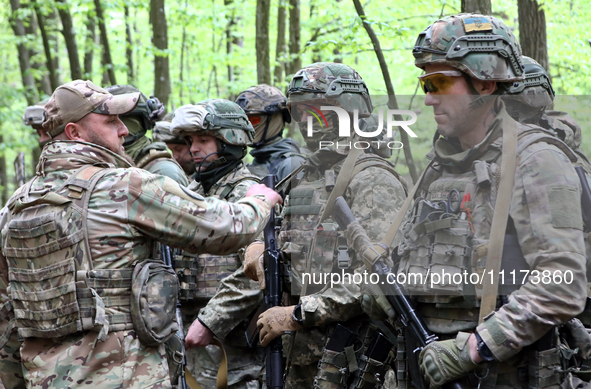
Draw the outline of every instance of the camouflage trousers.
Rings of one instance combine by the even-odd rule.
[[[46,389],[94,387],[103,389],[116,388],[147,388],[162,389],[171,388],[168,372],[168,367],[163,344],[156,348],[143,346],[135,335],[134,330],[110,332],[105,342],[98,341],[96,332],[79,333],[55,339],[28,338],[21,347],[21,356],[25,381],[27,381],[27,388],[42,388]]]
[[[228,366],[228,389],[261,389],[262,373],[264,366],[264,349],[260,348],[254,349],[243,347],[236,347],[229,345],[223,345],[226,351]],[[187,367],[188,369],[203,389],[216,389],[217,378],[217,374],[222,358],[222,352],[220,348],[214,345],[210,345],[203,348],[194,348],[186,351]]]

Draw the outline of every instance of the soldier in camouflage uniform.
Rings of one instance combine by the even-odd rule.
[[[281,138],[286,123],[291,123],[291,117],[287,108],[287,99],[279,89],[265,84],[261,84],[247,89],[239,94],[236,101],[245,111],[255,130],[255,136],[250,154],[254,158],[252,163],[246,166],[251,172],[261,178],[271,174],[275,174],[275,182],[279,182],[294,170],[298,168],[305,160],[305,156],[301,153],[298,145],[290,138]]]
[[[169,114],[161,121],[156,122],[153,131],[153,137],[156,142],[164,142],[169,149],[171,150],[173,158],[178,162],[187,176],[191,179],[196,171],[196,166],[190,152],[190,147],[184,139],[173,134],[170,129],[173,114]]]
[[[121,120],[125,125],[129,132],[123,145],[127,154],[133,159],[136,167],[146,170],[154,174],[164,175],[173,179],[183,186],[187,186],[189,182],[184,172],[180,166],[172,157],[166,146],[163,142],[155,142],[146,136],[146,132],[154,127],[154,123],[162,117],[165,109],[163,105],[157,98],[153,96],[149,99],[137,89],[128,85],[115,85],[105,88],[108,92],[114,95],[119,95],[129,93],[140,93],[140,100],[134,110],[121,116]]]
[[[259,286],[245,276],[237,252],[223,256],[210,254],[193,255],[185,251],[174,263],[181,285],[181,297],[184,326],[191,335],[200,339],[197,343],[187,342],[187,346],[197,346],[187,350],[187,368],[204,389],[216,389],[216,375],[221,359],[221,350],[216,346],[210,344],[214,336],[222,342],[226,351],[228,366],[228,388],[259,388],[259,377],[263,368],[264,354],[262,349],[252,349],[247,347],[244,335],[248,317],[257,307],[262,297]],[[187,140],[197,171],[189,188],[202,196],[210,196],[231,202],[235,202],[244,197],[249,188],[259,181],[244,165],[242,160],[246,153],[246,147],[253,141],[254,131],[244,112],[236,103],[219,98],[177,108],[171,127],[172,135]]]
[[[522,125],[510,117],[500,96],[507,87],[525,80],[520,46],[506,25],[495,17],[471,14],[460,14],[437,21],[420,34],[414,47],[415,65],[427,73],[419,77],[426,95],[425,104],[433,107],[437,129],[433,150],[428,154],[432,161],[419,185],[402,232],[404,236],[398,249],[399,273],[423,275],[438,273],[478,275],[482,283],[461,277],[458,281],[421,282],[419,277],[409,278],[405,286],[416,302],[417,310],[430,330],[442,340],[428,344],[420,354],[417,367],[432,389],[456,380],[467,387],[506,388],[557,388],[563,380],[573,380],[563,369],[569,365],[569,344],[555,341],[556,326],[569,322],[584,309],[586,294],[585,251],[580,203],[581,185],[571,164],[577,157],[563,143],[534,125]],[[488,245],[495,232],[504,243],[500,265],[506,277],[499,279],[498,294],[487,295],[484,291],[491,278],[489,271],[493,247]],[[500,231],[493,231],[494,220],[498,220],[499,197],[512,195],[507,203],[508,221],[499,223]],[[572,274],[572,282],[543,279],[543,274]],[[511,159],[511,144],[516,145],[516,168],[507,167],[503,158]],[[412,364],[413,338],[405,331],[407,357]],[[498,303],[492,311],[479,308],[490,297]],[[515,278],[507,277],[512,271],[522,275]],[[403,377],[400,386],[409,384]],[[502,189],[509,178],[507,190]]]
[[[0,259],[0,297],[3,304],[0,317],[0,376],[7,388],[70,388],[94,386],[104,388],[139,387],[170,388],[170,381],[163,341],[175,332],[177,324],[173,319],[178,283],[175,275],[159,261],[149,261],[154,240],[195,253],[206,251],[221,254],[234,252],[259,234],[278,195],[263,186],[254,186],[244,199],[232,204],[213,198],[204,198],[168,178],[131,167],[124,157],[123,141],[128,132],[117,116],[132,110],[138,102],[139,93],[115,97],[89,81],[76,80],[57,88],[47,105],[44,127],[55,141],[46,145],[35,178],[18,190],[0,212],[0,226],[3,244]]]
[[[44,118],[43,114],[44,112],[44,107],[48,100],[49,99],[44,99],[35,105],[27,107],[23,115],[23,120],[24,124],[32,127],[36,132],[38,136],[39,147],[42,149],[51,139],[45,130],[42,125]]]
[[[405,185],[390,162],[374,154],[358,153],[348,144],[359,139],[340,138],[336,115],[323,111],[328,123],[314,123],[312,137],[307,132],[307,110],[318,109],[322,106],[334,106],[344,109],[353,119],[353,109],[359,110],[360,121],[366,120],[372,112],[372,105],[368,90],[360,75],[348,65],[334,63],[316,63],[299,70],[292,79],[288,93],[291,115],[297,121],[309,149],[313,151],[302,167],[303,177],[293,183],[282,214],[283,222],[278,239],[285,260],[291,261],[291,293],[288,305],[269,309],[259,317],[260,338],[263,345],[287,331],[293,332],[283,338],[284,353],[289,356],[291,362],[285,388],[339,387],[339,381],[351,373],[346,367],[332,365],[323,358],[323,351],[329,330],[338,322],[359,323],[365,321],[361,314],[359,286],[339,284],[331,288],[313,284],[302,286],[302,273],[351,272],[361,264],[346,252],[347,243],[330,214],[321,219],[333,189],[340,176],[347,177],[342,194],[359,222],[366,228],[372,239],[380,240],[400,208],[406,196]],[[261,243],[253,243],[247,250],[244,269],[252,279],[264,280],[262,265],[257,252],[262,251]],[[352,172],[341,171],[348,155],[357,155]],[[333,141],[332,146],[324,146],[320,141]],[[324,360],[319,367],[321,356]],[[338,147],[338,142],[345,145]]]

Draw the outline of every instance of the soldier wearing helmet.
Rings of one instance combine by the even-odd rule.
[[[223,342],[228,362],[228,383],[230,388],[260,388],[259,380],[264,364],[264,350],[247,348],[244,336],[244,320],[256,309],[262,295],[259,287],[245,276],[241,266],[241,260],[236,252],[224,256],[203,254],[197,256],[184,252],[174,260],[181,287],[181,304],[185,328],[189,328],[187,336],[187,362],[189,370],[204,389],[216,388],[216,378],[219,362],[219,350],[215,347],[207,347],[215,337]],[[197,169],[189,188],[202,196],[211,196],[231,202],[236,202],[244,196],[250,187],[259,181],[244,165],[242,160],[246,153],[247,146],[253,142],[254,130],[245,113],[236,103],[221,99],[210,99],[191,105],[182,106],[176,110],[171,125],[172,135],[186,140],[190,146],[190,152]]]
[[[137,167],[148,171],[154,174],[158,174],[168,176],[182,185],[187,186],[189,182],[183,170],[174,159],[163,142],[155,142],[145,135],[147,131],[153,129],[155,122],[161,118],[165,109],[162,103],[155,97],[148,98],[135,87],[128,85],[116,85],[105,88],[108,92],[114,95],[118,95],[130,93],[140,93],[140,101],[134,110],[120,117],[122,121],[128,129],[129,135],[125,137],[125,141],[123,146],[127,155],[131,157]]]
[[[283,288],[291,293],[287,306],[275,307],[267,310],[259,318],[260,338],[263,346],[289,330],[292,335],[283,338],[283,346],[289,361],[286,388],[328,388],[351,382],[356,374],[340,361],[346,356],[340,349],[337,356],[322,353],[329,333],[335,328],[336,322],[340,322],[356,334],[356,344],[377,335],[365,316],[361,314],[359,285],[336,285],[332,288],[308,282],[302,273],[312,273],[316,276],[332,272],[351,272],[361,266],[360,260],[347,250],[347,236],[339,231],[330,210],[334,197],[343,196],[372,238],[379,242],[402,205],[406,194],[404,181],[396,172],[393,165],[378,155],[350,146],[349,142],[355,143],[355,139],[339,138],[338,118],[322,106],[332,106],[344,109],[351,120],[358,119],[363,125],[372,112],[372,105],[368,89],[360,75],[348,65],[334,63],[314,63],[298,71],[291,81],[288,93],[288,106],[310,150],[314,151],[300,168],[292,173],[291,188],[282,213],[283,221],[278,240],[285,261],[289,261],[291,266],[291,287]],[[245,270],[252,279],[264,281],[260,257],[261,243],[254,243],[246,250]],[[321,118],[320,113],[327,119],[320,124],[314,121],[312,135],[308,134],[308,116],[316,115]],[[383,365],[374,372],[379,376],[384,376]]]
[[[418,277],[404,286],[416,303],[416,309],[430,331],[441,339],[424,346],[417,360],[411,351],[418,340],[408,331],[404,331],[408,371],[399,370],[400,386],[422,377],[432,389],[453,381],[467,387],[547,388],[573,378],[567,371],[577,362],[560,351],[579,347],[581,338],[569,343],[555,341],[560,327],[562,339],[584,330],[581,323],[573,318],[584,309],[586,296],[586,265],[580,193],[581,185],[571,163],[577,157],[561,142],[536,125],[523,125],[511,118],[501,96],[508,89],[524,82],[525,74],[520,46],[508,27],[495,17],[473,14],[461,14],[440,19],[419,35],[413,50],[415,65],[425,72],[419,79],[426,95],[425,104],[433,108],[437,126],[430,164],[414,190],[414,202],[405,210],[407,217],[399,231],[404,235],[397,251],[399,260],[398,273],[431,276],[430,282],[422,283]],[[538,282],[537,274],[573,274],[573,283]],[[501,276],[512,272],[531,275],[518,280]],[[475,275],[472,279],[459,277],[453,278],[454,274]],[[434,274],[450,276],[436,280]]]
[[[47,102],[50,98],[46,98],[35,105],[27,107],[24,112],[23,116],[23,120],[24,124],[32,127],[36,132],[39,137],[38,142],[41,149],[48,143],[51,139],[42,125],[44,118],[44,107]]]
[[[276,182],[280,181],[304,162],[305,156],[301,153],[298,145],[290,138],[281,138],[286,123],[291,123],[291,117],[287,108],[287,99],[279,89],[265,84],[261,84],[247,89],[239,94],[236,101],[245,111],[255,130],[255,136],[250,154],[254,158],[252,163],[247,166],[252,173],[262,178],[269,174],[274,174]]]
[[[172,113],[165,116],[163,120],[156,122],[153,131],[153,137],[155,141],[165,143],[172,153],[173,158],[178,162],[187,176],[191,178],[196,173],[196,166],[189,151],[190,147],[187,143],[185,139],[172,133],[170,128],[173,115]]]

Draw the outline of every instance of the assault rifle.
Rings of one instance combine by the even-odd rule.
[[[15,180],[18,187],[20,187],[24,185],[26,180],[25,175],[25,155],[23,152],[19,152],[14,162],[15,174]]]
[[[373,262],[362,255],[364,253],[358,253],[368,270],[372,270],[379,275],[379,282],[368,287],[376,297],[377,302],[391,318],[399,317],[404,327],[414,338],[418,343],[418,348],[406,351],[412,354],[408,356],[412,383],[418,389],[428,389],[427,385],[419,370],[418,359],[421,350],[427,345],[438,340],[436,335],[432,334],[422,319],[416,311],[411,301],[405,294],[401,286],[396,283],[391,270],[381,259]],[[341,230],[345,231],[350,224],[356,221],[355,217],[343,197],[338,197],[335,201],[333,215]],[[452,382],[443,386],[448,389],[464,389],[459,382]]]
[[[254,315],[245,334],[249,347],[256,347],[259,336],[259,332],[256,324],[260,314],[270,308],[281,305],[284,281],[284,274],[280,251],[278,247],[275,233],[276,225],[276,221],[274,209],[271,209],[269,221],[264,229],[264,240],[265,246],[264,255],[265,278],[266,286],[264,290],[264,301]],[[283,357],[282,344],[282,338],[278,337],[265,347],[266,359],[266,372],[267,388],[272,389],[282,389],[284,386],[284,376],[285,362]],[[275,188],[274,175],[267,175],[261,182],[270,188]]]
[[[184,334],[183,322],[181,312],[181,306],[180,302],[177,297],[176,318],[178,324],[178,328],[177,335],[181,342],[182,346],[183,353],[183,357],[182,366],[180,370],[180,374],[178,379],[180,383],[180,389],[186,389],[188,388],[185,376],[186,356],[184,350],[185,337]],[[173,269],[172,263],[172,259],[171,248],[166,245],[160,244],[160,250],[162,259],[165,264]],[[173,386],[178,384],[173,382]]]

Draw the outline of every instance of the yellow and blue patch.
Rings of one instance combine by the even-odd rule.
[[[492,27],[491,23],[489,19],[485,17],[471,17],[463,19],[464,28],[466,33],[473,32],[492,31]]]

